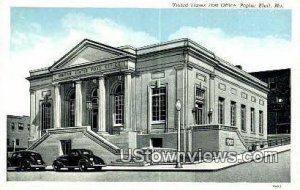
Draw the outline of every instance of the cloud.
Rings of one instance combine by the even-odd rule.
[[[293,52],[293,46],[291,42],[285,39],[280,38],[272,36],[268,36],[263,38],[258,38],[243,36],[236,36],[232,37],[231,35],[225,33],[222,29],[216,28],[194,27],[185,27],[180,28],[169,36],[169,40],[181,38],[189,38],[212,51],[218,56],[230,62],[235,65],[242,65],[244,70],[249,72],[254,71],[270,70],[275,69],[279,69],[291,67],[294,60],[293,56],[295,52]]]
[[[2,95],[6,105],[3,106],[8,114],[29,114],[29,82],[24,79],[29,76],[29,70],[50,66],[57,60],[84,38],[89,38],[96,41],[113,46],[130,45],[137,47],[159,42],[157,38],[143,31],[138,31],[107,18],[98,18],[89,16],[82,14],[66,14],[60,21],[60,31],[54,34],[48,35],[42,32],[43,26],[36,23],[28,23],[26,27],[13,32],[11,38],[11,52],[9,64],[4,64],[0,82],[3,89],[7,93]],[[255,71],[291,67],[294,58],[292,56],[295,50],[289,41],[272,36],[261,38],[252,38],[244,36],[231,37],[219,28],[191,27],[182,27],[175,32],[169,35],[169,40],[177,38],[187,37],[195,41],[216,53],[217,55],[233,64],[239,64],[243,66],[246,71]]]
[[[85,38],[87,38],[106,44],[114,46],[131,45],[137,47],[159,42],[156,38],[143,31],[137,31],[121,24],[117,23],[112,20],[105,18],[96,18],[84,15],[85,14],[66,14],[61,21],[61,33],[52,35],[46,35],[40,31],[42,26],[36,23],[30,23],[23,27],[20,27],[20,30],[14,30],[11,36],[11,46],[10,63],[4,66],[5,73],[0,77],[4,78],[1,82],[8,93],[5,98],[8,100],[6,105],[7,113],[14,114],[29,114],[29,82],[24,79],[29,76],[29,70],[50,66],[72,48]],[[14,101],[14,105],[10,103]]]

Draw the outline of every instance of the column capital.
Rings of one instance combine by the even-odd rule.
[[[30,94],[36,93],[35,92],[35,90],[30,88],[29,90]]]
[[[100,76],[99,74],[97,78],[100,80],[103,80],[105,76],[104,74],[100,74]]]
[[[126,75],[130,75],[135,71],[127,70],[123,72],[125,76]]]
[[[53,82],[52,85],[56,87],[59,87],[61,84],[58,82]]]
[[[82,80],[80,79],[75,79],[77,80],[72,80],[77,84],[81,84],[82,82]]]
[[[211,73],[210,73],[209,77],[210,75],[210,79],[215,79],[216,75],[217,74]]]

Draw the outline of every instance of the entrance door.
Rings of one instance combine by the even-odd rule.
[[[92,111],[91,126],[91,127],[93,131],[97,131],[98,123],[98,105],[97,108],[93,108]]]
[[[61,140],[61,146],[62,152],[64,155],[68,155],[70,152],[72,147],[71,144],[71,140]]]
[[[91,95],[90,114],[91,114],[90,117],[90,121],[91,129],[96,132],[98,128],[98,105],[99,107],[98,102],[99,102],[98,97],[98,89],[96,88],[92,91]]]

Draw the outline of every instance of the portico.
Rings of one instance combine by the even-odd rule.
[[[114,76],[114,74],[103,74],[96,76],[68,81],[65,81],[53,84],[55,91],[54,118],[54,128],[82,126],[90,125],[94,131],[100,134],[108,133],[112,134],[118,131],[131,130],[130,119],[130,110],[131,100],[130,96],[131,88],[131,72],[126,70],[126,73],[118,73],[118,77]],[[116,90],[120,90],[120,92],[112,92]],[[117,97],[115,93],[121,93]],[[112,129],[117,127],[119,128],[118,130]],[[108,118],[109,122],[105,122]],[[75,93],[75,97],[71,97],[74,95]]]

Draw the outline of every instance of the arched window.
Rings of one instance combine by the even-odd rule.
[[[66,118],[67,124],[66,122],[66,127],[74,127],[75,125],[75,90],[73,89],[68,93],[67,98],[67,114]]]
[[[114,110],[113,117],[114,115],[114,125],[123,125],[124,123],[124,87],[123,83],[117,83],[114,88],[113,90],[113,94]]]
[[[90,123],[92,130],[96,131],[98,126],[98,88],[94,88],[92,91],[91,96],[91,105],[90,109],[91,113],[90,119]]]
[[[41,103],[41,128],[43,134],[46,130],[51,128],[51,103],[50,101],[46,99],[46,100]]]

